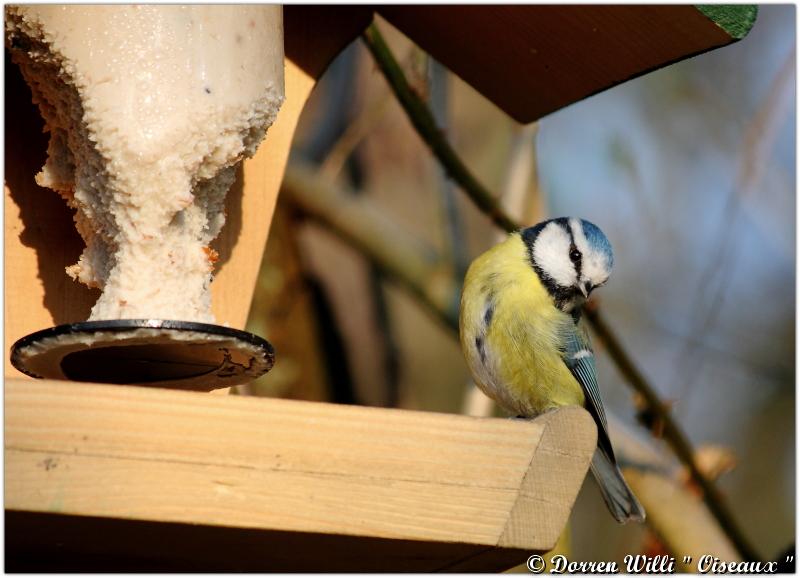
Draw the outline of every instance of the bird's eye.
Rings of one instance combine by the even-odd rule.
[[[573,247],[570,251],[569,253],[569,257],[572,262],[575,263],[581,260],[582,256],[581,252],[576,248]]]

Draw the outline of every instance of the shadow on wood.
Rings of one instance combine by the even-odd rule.
[[[14,530],[6,534],[6,570],[10,572],[113,572],[122,570],[136,572],[235,572],[239,571],[286,572],[392,572],[400,571],[424,572],[448,569],[437,567],[443,559],[477,559],[468,567],[474,571],[495,571],[508,566],[484,557],[488,548],[469,544],[445,544],[406,540],[301,532],[290,532],[142,521],[10,511],[6,515],[6,527]],[[504,552],[506,560],[513,555],[524,561],[530,552]],[[131,544],[137,544],[134,552]]]
[[[54,325],[86,320],[100,290],[90,289],[68,277],[64,269],[77,261],[85,245],[73,223],[73,211],[57,193],[36,184],[34,178],[45,163],[48,137],[42,132],[43,122],[18,67],[11,62],[10,53],[5,51],[5,143],[5,211],[6,219],[5,240],[6,252],[5,271],[6,300],[5,318],[48,316]],[[15,282],[18,270],[31,270],[24,287],[18,287]],[[10,342],[23,335],[12,331],[10,336],[6,324],[6,338]],[[42,285],[38,292],[33,287],[38,284]]]

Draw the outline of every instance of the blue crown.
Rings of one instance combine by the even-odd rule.
[[[613,266],[614,259],[611,244],[603,232],[597,226],[590,222],[583,219],[580,219],[585,237],[590,245],[597,250],[606,255],[609,269]]]

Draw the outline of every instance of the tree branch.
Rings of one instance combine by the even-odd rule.
[[[705,502],[744,560],[755,560],[759,559],[734,520],[722,496],[716,486],[700,469],[695,458],[696,453],[688,439],[676,421],[672,419],[669,409],[660,399],[653,387],[649,384],[598,310],[596,306],[584,308],[585,314],[597,337],[604,345],[608,354],[631,387],[642,396],[648,412],[656,417],[663,425],[663,436],[679,459],[689,470],[693,479],[702,491]]]
[[[463,188],[478,207],[493,220],[497,226],[508,231],[516,230],[516,226],[512,219],[502,210],[495,198],[470,172],[449,144],[437,125],[429,108],[410,86],[397,62],[376,27],[374,22],[365,32],[363,37],[375,60],[418,133],[453,180]]]
[[[363,39],[383,74],[418,133],[448,173],[476,205],[482,211],[499,227],[509,232],[518,230],[522,227],[509,217],[498,204],[495,197],[476,179],[460,159],[436,125],[431,113],[425,104],[410,87],[402,71],[373,21],[363,35]],[[663,424],[663,436],[678,458],[687,466],[693,478],[703,491],[703,497],[710,509],[745,561],[759,559],[739,529],[716,487],[698,468],[690,442],[654,390],[637,369],[613,332],[596,309],[586,316],[597,336],[606,346],[612,359],[629,385],[642,396],[649,412]]]

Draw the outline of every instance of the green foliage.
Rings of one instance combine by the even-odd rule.
[[[697,9],[723,29],[732,37],[739,40],[748,34],[752,27],[757,17],[758,9],[757,5],[726,5],[702,4],[696,6]]]

